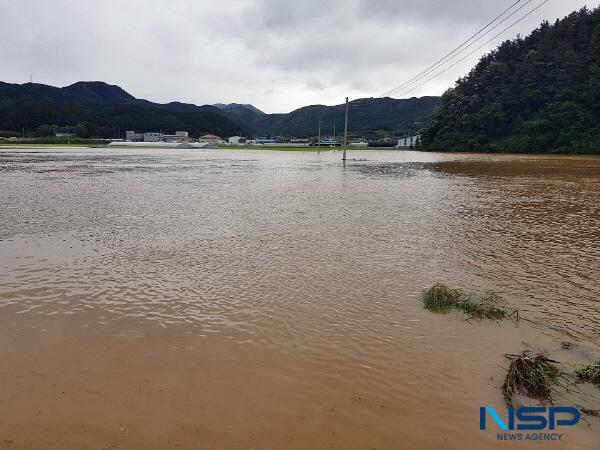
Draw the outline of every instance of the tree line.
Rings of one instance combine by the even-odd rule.
[[[146,107],[138,105],[107,105],[61,104],[49,102],[10,100],[1,100],[0,105],[0,131],[0,137],[20,136],[33,137],[53,137],[57,132],[64,133],[68,131],[82,138],[114,138],[123,137],[125,130],[152,131],[161,131],[165,133],[172,133],[177,130],[184,130],[195,136],[210,133],[222,136],[229,136],[242,133],[241,127],[229,119],[219,114],[206,111],[184,112],[175,112],[153,107]]]

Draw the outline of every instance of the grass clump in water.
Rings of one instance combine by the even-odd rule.
[[[444,284],[438,283],[424,293],[424,303],[426,308],[435,312],[447,312],[451,310],[456,310],[467,314],[470,318],[479,319],[502,320],[508,318],[513,318],[518,319],[518,311],[506,308],[503,304],[503,300],[494,291],[488,291],[482,295],[466,294],[460,289],[451,288]]]
[[[577,368],[575,371],[577,375],[580,380],[592,383],[596,386],[600,388],[600,359],[587,365]]]
[[[552,402],[552,389],[558,382],[559,378],[562,374],[560,370],[554,365],[558,361],[554,361],[542,355],[532,357],[525,352],[520,355],[504,355],[512,361],[508,369],[502,389],[507,406],[511,407],[514,394],[517,393],[539,400]]]
[[[501,320],[518,313],[514,311],[509,310],[501,304],[502,300],[494,291],[487,292],[479,298],[475,298],[471,296],[466,297],[457,304],[457,308],[467,314],[472,318],[481,319]]]
[[[441,283],[438,283],[425,292],[424,299],[425,307],[431,311],[440,312],[447,312],[456,307],[456,306],[464,294],[460,289],[453,289]]]

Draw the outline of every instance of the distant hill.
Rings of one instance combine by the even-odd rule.
[[[0,130],[20,131],[25,128],[29,134],[47,134],[51,126],[70,126],[85,137],[93,136],[110,138],[122,133],[127,129],[146,131],[160,130],[169,133],[179,130],[187,130],[193,135],[212,133],[224,136],[244,133],[243,129],[236,123],[222,114],[217,108],[210,106],[199,106],[176,102],[165,104],[159,104],[135,98],[119,87],[101,82],[81,82],[62,88],[30,83],[19,85],[0,82]]]
[[[231,112],[238,112],[242,113],[248,110],[256,114],[261,115],[265,115],[265,113],[251,104],[239,104],[235,103],[227,104],[219,104],[221,103],[212,105],[220,110]]]
[[[454,88],[444,94],[440,111],[422,132],[422,142],[425,149],[512,152],[567,152],[600,153],[600,8],[589,10],[585,8],[553,24],[544,23],[527,37],[505,42],[496,50],[485,56],[467,76],[459,80]]]
[[[260,133],[262,129],[261,125],[268,115],[252,105],[231,103],[233,104],[215,104],[214,107],[218,109],[220,113],[224,115],[240,125],[245,130],[247,134],[252,135],[258,132]]]
[[[41,84],[28,83],[20,85],[4,83],[0,82],[0,101],[10,101],[41,102],[67,104],[75,104],[79,103],[92,104],[110,104],[117,105],[132,104],[138,101],[132,96],[119,87],[101,82],[79,82],[67,87],[59,88]]]
[[[318,121],[322,120],[322,133],[332,135],[334,123],[338,134],[343,131],[345,110],[345,105],[341,104],[334,106],[316,105],[304,107],[286,114],[266,114],[250,105],[217,105],[225,115],[238,123],[251,134],[263,136],[287,136],[306,137],[315,136],[318,132]],[[349,107],[349,132],[362,135],[380,132],[398,135],[417,130],[429,119],[439,106],[440,102],[439,97],[425,97],[400,100],[389,98],[368,98],[351,101]]]
[[[334,123],[338,136],[343,132],[345,105],[330,106],[318,105],[304,107],[287,114],[267,114],[252,105],[235,103],[197,106],[193,104],[175,102],[160,104],[136,98],[119,87],[96,81],[92,82],[80,82],[62,88],[30,83],[19,85],[0,82],[0,130],[20,131],[24,129],[30,134],[47,134],[55,125],[60,127],[82,125],[77,129],[88,135],[99,137],[114,137],[127,129],[143,131],[160,130],[168,133],[179,129],[189,131],[193,136],[209,132],[226,137],[236,134],[250,136],[272,136],[315,137],[318,132],[318,121],[322,121],[322,135],[333,134]],[[389,98],[369,98],[350,102],[349,134],[365,136],[398,135],[414,132],[423,125],[440,105],[440,97],[425,97],[400,100]]]

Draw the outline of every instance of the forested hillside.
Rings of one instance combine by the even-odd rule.
[[[364,98],[351,101],[349,105],[349,134],[360,136],[375,136],[379,135],[400,136],[409,133],[413,133],[426,123],[439,106],[440,102],[440,97],[428,97],[404,99],[395,99],[389,98]],[[341,104],[334,106],[318,105],[306,106],[284,114],[266,114],[246,105],[220,105],[222,112],[241,126],[251,135],[260,136],[282,136],[311,137],[317,135],[319,119],[322,123],[322,132],[328,135],[333,134],[333,128],[335,123],[337,133],[341,133],[344,125],[345,105]]]
[[[119,87],[101,82],[81,82],[62,88],[30,83],[19,85],[0,82],[0,136],[21,135],[24,130],[25,135],[41,137],[52,136],[58,127],[62,131],[67,126],[80,137],[86,138],[93,137],[112,138],[124,135],[125,130],[156,131],[171,133],[177,130],[185,130],[194,136],[206,133],[212,133],[225,136],[243,133],[242,127],[222,114],[217,108],[210,106],[199,106],[176,102],[165,104],[159,104],[136,98]]]
[[[451,150],[511,152],[565,152],[600,153],[600,7],[593,10],[584,8],[553,24],[544,23],[527,37],[505,42],[499,48],[483,58],[471,72],[442,96],[442,107],[422,133],[423,148],[427,150]]]
[[[26,136],[47,137],[53,136],[56,128],[64,132],[67,125],[78,137],[87,138],[93,137],[108,138],[123,137],[125,130],[158,131],[172,133],[177,130],[186,130],[193,136],[209,133],[226,136],[244,133],[242,129],[235,123],[222,115],[208,111],[186,112],[179,112],[137,105],[70,105],[51,103],[4,101],[0,100],[0,131],[0,136],[21,135],[23,128]]]
[[[54,130],[68,126],[82,137],[122,137],[125,130],[172,132],[176,130],[187,130],[194,136],[208,132],[225,137],[237,134],[252,137],[286,136],[291,137],[312,137],[317,135],[319,119],[321,120],[323,134],[333,134],[334,123],[339,134],[343,130],[345,106],[341,104],[336,106],[315,105],[301,108],[286,114],[266,114],[251,105],[233,104],[226,105],[222,104],[198,106],[193,104],[175,102],[160,104],[136,98],[119,87],[101,82],[79,82],[63,88],[31,83],[19,84],[0,83],[0,137],[23,134],[42,137],[51,136]],[[425,123],[439,106],[439,96],[407,99],[377,98],[358,99],[350,102],[350,133],[361,136],[400,135],[413,133]]]

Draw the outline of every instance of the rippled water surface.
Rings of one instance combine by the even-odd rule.
[[[600,158],[421,154],[413,152],[352,152],[350,162],[342,166],[339,153],[189,151],[87,150],[2,150],[0,154],[0,308],[12,311],[20,318],[101,315],[85,327],[105,326],[121,319],[149,319],[165,327],[192,327],[198,336],[220,335],[247,348],[274,350],[297,371],[281,376],[294,385],[312,379],[311,395],[321,396],[345,386],[355,394],[340,396],[362,399],[357,391],[418,405],[423,423],[431,419],[437,401],[464,407],[464,420],[472,420],[469,401],[440,393],[464,378],[477,363],[482,347],[470,348],[474,340],[485,346],[510,338],[515,346],[531,333],[505,326],[467,325],[457,317],[433,315],[423,310],[420,299],[422,290],[439,280],[475,291],[494,289],[544,334],[596,350],[600,339]],[[397,448],[400,436],[373,428],[369,429],[382,438],[381,448]],[[484,382],[476,389],[483,398],[499,394]],[[407,417],[398,411],[386,417],[368,416],[375,423]],[[450,368],[458,358],[468,362],[454,372]],[[438,431],[441,436],[452,436],[451,425]],[[304,406],[310,397],[299,395]],[[453,349],[460,353],[445,360]]]

